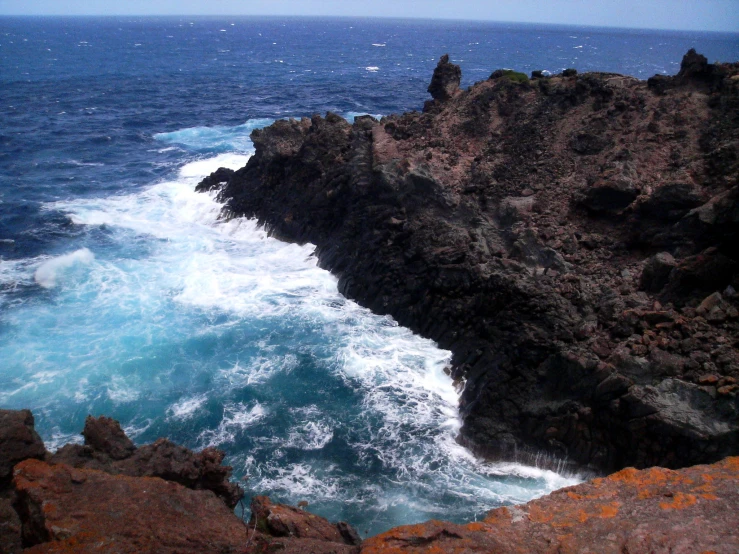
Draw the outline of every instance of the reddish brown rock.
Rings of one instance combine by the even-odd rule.
[[[293,537],[301,539],[313,539],[324,542],[329,542],[353,546],[358,546],[362,542],[357,532],[347,523],[332,524],[325,519],[295,507],[273,503],[268,497],[258,496],[253,499],[251,505],[252,515],[249,523],[250,527],[255,527],[264,533],[274,537]]]
[[[193,491],[175,483],[156,478],[116,476],[94,470],[76,469],[63,465],[52,465],[34,460],[28,460],[15,467],[14,480],[23,527],[24,543],[35,546],[25,551],[33,554],[71,552],[80,554],[107,552],[123,553],[146,552],[169,554],[224,552],[243,552],[247,540],[246,527],[211,491]]]
[[[243,492],[238,485],[229,481],[231,467],[222,465],[225,454],[214,448],[207,448],[200,452],[194,452],[164,439],[160,439],[151,444],[136,448],[120,427],[117,421],[103,416],[99,418],[87,417],[84,430],[85,445],[67,445],[51,456],[50,460],[54,463],[63,463],[76,468],[84,468],[101,470],[108,473],[135,476],[157,477],[176,482],[189,488],[211,490],[233,509],[243,496]]]
[[[428,553],[473,553],[526,554],[544,553],[653,554],[712,552],[716,554],[735,554],[739,548],[739,458],[729,458],[712,466],[700,466],[678,471],[655,468],[646,470],[626,469],[607,478],[564,489],[525,505],[494,510],[481,522],[457,525],[435,521],[398,528],[364,541],[361,554]]]

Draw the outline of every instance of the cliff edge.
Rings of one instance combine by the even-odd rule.
[[[459,440],[486,457],[526,459],[527,453],[545,453],[602,471],[658,465],[673,468],[716,461],[739,452],[739,272],[739,64],[712,64],[691,50],[676,77],[656,76],[647,82],[617,74],[566,72],[549,77],[500,70],[465,91],[458,89],[460,69],[442,57],[429,89],[434,96],[421,113],[358,118],[353,125],[336,115],[281,121],[251,134],[257,153],[238,171],[221,170],[198,185],[199,190],[217,190],[227,217],[255,217],[280,239],[315,243],[320,264],[338,275],[340,292],[378,313],[384,314],[453,351],[453,377],[465,383],[459,407],[464,423]]]

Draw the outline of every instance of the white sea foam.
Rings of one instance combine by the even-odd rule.
[[[53,258],[41,264],[35,272],[34,278],[37,283],[45,288],[51,288],[55,286],[58,278],[62,272],[76,265],[90,265],[96,256],[87,248],[82,248],[71,253]]]
[[[297,448],[303,450],[319,450],[323,448],[330,442],[334,435],[332,428],[326,422],[320,421],[309,421],[300,426],[292,429],[283,447],[292,448]]]
[[[316,468],[306,464],[291,464],[284,467],[276,467],[270,472],[273,476],[260,478],[260,485],[269,490],[277,491],[292,498],[304,499],[308,498],[325,500],[339,498],[344,499],[345,495],[336,481],[327,481],[322,474],[323,470],[319,473]],[[247,460],[245,469],[252,475],[259,476],[261,472],[257,466],[250,464],[254,460]]]
[[[177,131],[155,134],[154,139],[166,143],[182,145],[199,152],[224,152],[253,153],[253,146],[250,139],[252,130],[270,125],[274,120],[270,119],[252,119],[241,125],[231,127],[223,126],[185,128]]]
[[[221,446],[235,441],[239,433],[244,431],[266,417],[268,411],[257,401],[253,406],[248,407],[242,403],[230,404],[225,405],[222,419],[219,425],[216,429],[207,429],[201,432],[198,437],[198,442],[204,447]]]
[[[205,394],[202,394],[184,398],[179,401],[168,408],[167,412],[172,419],[181,420],[186,420],[194,417],[206,402],[209,397]]]
[[[384,116],[381,114],[372,114],[365,112],[348,112],[344,114],[344,118],[351,123],[353,123],[357,117],[369,115],[376,119],[380,120]]]

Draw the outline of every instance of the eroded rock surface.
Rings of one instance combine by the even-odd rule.
[[[195,491],[162,479],[109,474],[99,470],[77,469],[61,464],[53,465],[29,459],[15,468],[15,484],[23,527],[23,539],[28,548],[25,552],[38,554],[42,553],[73,552],[79,553],[106,552],[126,553],[143,552],[172,553],[243,552],[247,539],[245,526],[212,491]]]
[[[19,462],[28,458],[43,459],[46,455],[46,450],[43,441],[35,430],[33,414],[28,410],[0,410],[0,491],[10,483],[13,467]]]
[[[88,415],[83,433],[85,445],[66,445],[49,458],[52,463],[63,463],[75,468],[97,469],[112,474],[118,474],[139,477],[160,477],[166,480],[173,481],[192,489],[211,490],[231,508],[235,507],[244,494],[238,485],[229,481],[232,467],[222,465],[224,453],[214,448],[207,448],[199,452],[195,452],[161,438],[154,443],[137,448],[125,434],[117,421],[106,417],[94,418]]]
[[[709,64],[690,51],[678,76],[645,81],[614,74],[569,72],[533,79],[502,70],[467,90],[441,95],[426,112],[357,120],[352,126],[337,115],[282,121],[252,134],[257,153],[219,189],[225,216],[255,216],[278,238],[316,244],[320,264],[338,275],[341,293],[454,351],[452,376],[465,382],[460,408],[463,419],[462,442],[479,452],[499,459],[542,451],[603,470],[657,465],[675,468],[714,461],[739,452],[739,296],[739,64]],[[722,298],[705,311],[697,308],[718,292]]]
[[[525,505],[492,510],[482,522],[458,525],[434,521],[418,525],[397,528],[365,541],[361,554],[422,553],[490,553],[509,554],[562,553],[635,554],[639,553],[666,554],[709,552],[731,554],[739,551],[739,458],[730,458],[712,466],[698,466],[677,472],[658,468],[645,470],[625,469],[607,478],[564,489]]]

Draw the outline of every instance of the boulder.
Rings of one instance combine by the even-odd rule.
[[[677,263],[672,255],[667,252],[661,252],[649,258],[646,262],[643,269],[641,277],[641,289],[650,292],[660,292],[668,282],[671,272],[677,265]]]
[[[620,212],[629,206],[638,196],[639,190],[630,179],[617,179],[599,181],[582,192],[579,202],[589,210],[598,213],[616,213]]]
[[[103,416],[96,418],[89,416],[86,419],[84,429],[82,433],[85,439],[85,445],[90,446],[93,450],[106,455],[113,460],[121,460],[131,456],[136,449],[135,445],[126,435],[116,420]]]
[[[658,188],[643,202],[639,206],[639,212],[644,215],[665,221],[676,221],[683,217],[691,210],[701,205],[703,202],[699,189],[694,185],[689,183],[671,183]]]
[[[345,545],[356,546],[361,543],[358,533],[347,523],[332,524],[325,519],[295,507],[274,503],[266,496],[257,496],[252,500],[251,509],[252,513],[249,526],[259,529],[264,533],[273,537],[293,537],[301,539],[309,539]]]

